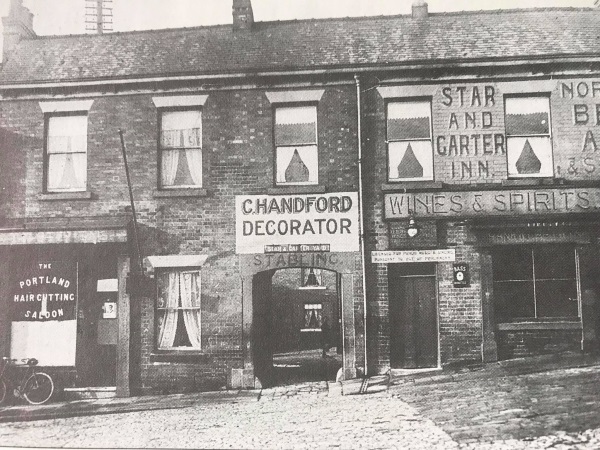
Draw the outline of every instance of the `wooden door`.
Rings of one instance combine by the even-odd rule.
[[[435,276],[426,274],[403,274],[401,270],[391,270],[390,275],[390,354],[392,367],[409,368],[420,368],[437,367],[438,363],[437,298],[435,284]]]

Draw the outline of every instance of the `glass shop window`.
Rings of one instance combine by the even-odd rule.
[[[494,249],[492,255],[494,295],[496,318],[497,323],[536,319],[570,319],[575,320],[579,317],[578,292],[577,255],[574,247],[566,245],[542,245],[533,247],[523,246],[507,246]]]

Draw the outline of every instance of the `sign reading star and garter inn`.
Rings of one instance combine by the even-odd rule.
[[[75,312],[77,301],[77,263],[57,262],[36,262],[26,271],[20,274],[14,282],[11,291],[11,320],[16,322],[27,321],[58,321],[75,320],[76,316]]]
[[[301,252],[359,252],[358,193],[341,193],[273,196],[261,195],[236,196],[236,253],[243,254]]]

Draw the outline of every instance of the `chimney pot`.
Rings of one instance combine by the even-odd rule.
[[[428,17],[428,4],[423,0],[415,0],[412,5],[412,17],[415,18],[424,18]]]
[[[10,54],[21,40],[25,38],[34,38],[36,34],[33,29],[33,15],[27,8],[23,6],[22,0],[11,0],[9,12],[8,16],[2,18],[3,28],[3,39],[2,60],[3,64],[7,61]]]
[[[233,18],[233,29],[238,30],[251,29],[254,22],[253,12],[252,7],[251,0],[233,0],[232,12]]]

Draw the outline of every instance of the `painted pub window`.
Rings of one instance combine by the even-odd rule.
[[[68,192],[85,191],[87,187],[87,115],[82,114],[78,115],[48,116],[47,125],[46,168],[46,192]]]
[[[492,253],[494,291],[496,322],[500,323],[505,322],[524,321],[534,319],[571,319],[576,320],[579,316],[578,292],[577,257],[574,247],[567,245],[541,245],[532,247],[526,246],[508,246],[496,248]]]
[[[322,303],[311,303],[309,304],[304,304],[304,322],[301,331],[305,332],[308,331],[321,331],[322,319]]]
[[[508,176],[512,178],[539,177],[553,177],[553,171],[550,115],[549,97],[506,97],[505,102],[505,122],[507,141]]]
[[[161,116],[160,151],[161,183],[161,188],[198,188],[202,186],[202,114],[200,110],[186,110],[182,111],[162,111]]]
[[[412,181],[433,180],[433,151],[431,135],[431,101],[402,101],[388,103],[387,110],[388,171],[388,181]]]
[[[295,106],[293,107],[277,107],[275,111],[276,185],[309,185],[318,183],[318,156],[317,133],[317,106]]]
[[[157,320],[156,345],[159,350],[201,350],[201,304],[200,271],[165,271],[157,274]]]

